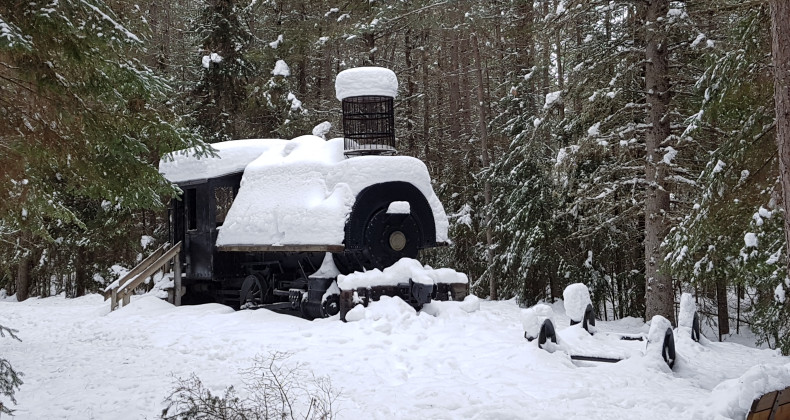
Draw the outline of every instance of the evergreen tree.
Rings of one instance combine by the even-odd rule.
[[[0,38],[0,115],[6,123],[1,126],[0,176],[6,197],[0,205],[0,222],[3,234],[3,259],[17,266],[16,296],[24,301],[30,289],[30,272],[34,258],[40,256],[45,244],[57,239],[50,228],[72,224],[84,230],[85,224],[83,201],[99,203],[103,200],[129,210],[157,208],[162,205],[160,197],[174,194],[174,188],[160,176],[156,167],[159,157],[175,149],[198,146],[197,153],[203,153],[201,144],[179,128],[167,100],[169,86],[136,58],[142,53],[144,39],[128,30],[121,19],[101,1],[66,1],[54,3],[13,1],[0,4],[0,17],[12,30],[11,35]]]
[[[243,118],[241,114],[247,101],[247,89],[251,77],[256,75],[256,65],[248,58],[249,48],[253,40],[248,23],[251,19],[249,9],[238,6],[236,0],[208,0],[202,12],[197,29],[200,38],[201,64],[203,68],[200,78],[192,92],[196,102],[194,120],[200,134],[204,140],[211,143],[246,137],[242,130]]]
[[[0,394],[15,404],[16,402],[14,395],[15,393],[23,383],[21,379],[22,374],[14,370],[10,362],[0,356]],[[5,338],[7,334],[11,339],[20,340],[15,334],[16,331],[0,325],[0,338]],[[0,399],[0,415],[7,414],[12,415],[13,411]]]

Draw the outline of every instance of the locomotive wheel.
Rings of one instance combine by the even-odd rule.
[[[342,253],[334,253],[333,258],[335,265],[340,273],[345,275],[350,274],[356,271],[362,271],[367,267],[371,267],[371,264],[361,252],[346,251]]]
[[[323,317],[330,317],[335,315],[339,313],[340,309],[340,298],[339,294],[332,294],[326,298],[322,304],[322,313]]]
[[[378,212],[371,218],[367,225],[364,236],[363,254],[372,266],[367,268],[377,268],[382,269],[390,266],[403,257],[416,258],[418,254],[421,237],[419,226],[411,214],[387,214],[386,209]]]
[[[436,230],[433,211],[426,198],[420,190],[411,183],[398,181],[375,184],[363,189],[356,197],[354,205],[345,227],[345,253],[334,255],[336,265],[343,274],[364,269],[385,268],[403,257],[415,258],[418,254],[419,249],[436,246]],[[409,214],[388,214],[387,209],[395,201],[409,202]]]
[[[255,309],[264,304],[273,302],[273,292],[267,277],[269,277],[262,274],[258,273],[246,277],[240,290],[240,307],[243,309]]]

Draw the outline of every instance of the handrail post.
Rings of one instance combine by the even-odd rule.
[[[111,312],[115,310],[116,309],[118,305],[118,301],[117,296],[118,288],[113,288],[111,291]]]

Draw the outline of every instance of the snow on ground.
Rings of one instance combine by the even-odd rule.
[[[243,390],[240,370],[251,367],[254,356],[280,351],[292,354],[286,363],[300,363],[317,375],[327,376],[341,392],[339,419],[509,419],[532,418],[557,419],[621,418],[658,419],[742,418],[756,394],[790,385],[790,359],[773,351],[756,349],[732,343],[694,342],[683,334],[677,337],[678,358],[674,372],[652,358],[637,356],[617,364],[573,363],[563,351],[549,353],[524,340],[519,308],[514,301],[481,301],[471,297],[467,302],[431,304],[421,314],[394,298],[370,306],[359,321],[344,323],[335,318],[310,321],[265,310],[235,312],[218,304],[176,307],[152,297],[134,297],[130,305],[110,314],[109,305],[98,294],[76,299],[56,297],[15,302],[0,299],[0,324],[18,329],[21,342],[0,338],[1,355],[25,374],[23,387],[17,393],[16,419],[157,419],[176,377],[186,378],[194,371],[211,391],[219,392],[231,384]],[[649,328],[642,321],[631,318],[597,324],[601,335],[612,331],[647,334]],[[560,303],[552,305],[560,334],[566,338],[573,333]]]

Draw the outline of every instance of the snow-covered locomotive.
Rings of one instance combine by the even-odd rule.
[[[218,302],[237,307],[251,307],[287,300],[309,318],[329,316],[341,311],[341,292],[347,307],[361,300],[358,291],[340,291],[336,276],[362,270],[383,269],[405,257],[416,258],[419,250],[447,243],[448,221],[442,205],[434,193],[425,164],[414,157],[395,156],[393,100],[397,93],[397,78],[391,70],[364,66],[339,73],[336,82],[337,98],[343,102],[343,138],[325,140],[312,134],[291,140],[265,139],[241,140],[214,144],[215,156],[197,159],[190,151],[178,152],[160,162],[160,172],[184,192],[171,203],[171,242],[182,242],[183,284],[186,288],[185,303]],[[449,283],[412,281],[361,294],[376,301],[378,294],[394,294],[418,306],[432,299],[463,299],[469,285],[452,279]]]

